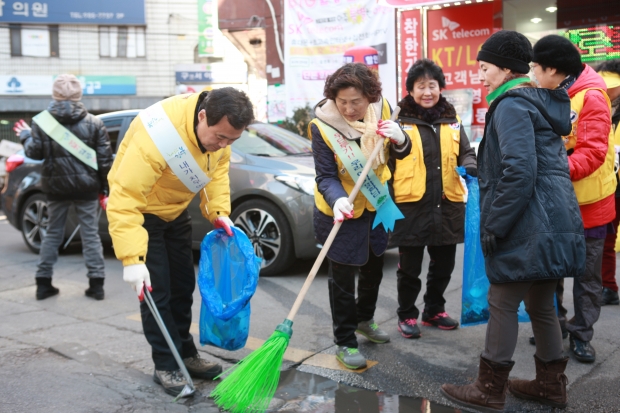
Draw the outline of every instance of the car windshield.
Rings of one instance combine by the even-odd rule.
[[[289,156],[311,155],[312,151],[310,141],[296,134],[274,125],[261,123],[256,123],[248,126],[239,139],[234,142],[233,147],[245,154],[260,156],[278,157]]]

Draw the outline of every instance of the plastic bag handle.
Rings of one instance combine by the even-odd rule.
[[[296,300],[287,317],[292,322],[321,265],[343,222],[335,222],[315,262],[308,275],[306,280],[299,293]],[[375,159],[383,148],[383,144],[377,144],[366,163],[355,185],[347,200],[352,204],[356,197],[370,170]],[[389,120],[395,121],[400,111],[400,107],[396,106]],[[381,143],[385,142],[382,139]]]

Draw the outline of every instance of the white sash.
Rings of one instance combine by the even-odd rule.
[[[189,190],[195,193],[199,191],[210,182],[210,178],[205,174],[191,154],[185,143],[179,134],[160,103],[157,103],[140,112],[139,116],[147,132],[172,171]]]

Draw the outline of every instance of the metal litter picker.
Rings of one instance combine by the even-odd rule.
[[[266,410],[276,390],[279,381],[281,364],[292,333],[293,320],[343,222],[336,221],[287,317],[276,329],[269,339],[265,343],[242,360],[236,365],[225,371],[222,375],[232,371],[214,390],[211,394],[216,404],[221,408],[232,413],[261,412]],[[366,178],[379,151],[383,149],[383,140],[380,144],[376,145],[347,200],[352,204]],[[391,117],[391,121],[397,118],[400,108],[396,107]]]
[[[188,384],[183,389],[174,399],[175,403],[180,398],[187,397],[195,393],[195,388],[188,371],[180,356],[164,323],[148,289],[145,285],[143,288],[144,294],[144,299],[148,307],[155,319],[164,336],[167,343],[174,357],[178,364],[180,369]]]

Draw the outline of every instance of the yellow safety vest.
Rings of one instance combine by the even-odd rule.
[[[620,123],[618,123],[614,124],[612,121],[612,132],[615,136],[614,141],[614,145],[616,146],[620,146]],[[619,168],[617,173],[618,175],[618,179],[620,179],[620,168]],[[620,109],[616,109],[619,110],[620,110]]]
[[[415,202],[422,198],[426,190],[426,167],[424,161],[423,147],[419,130],[417,125],[405,125],[405,131],[409,136],[412,142],[412,148],[410,154],[402,160],[396,160],[393,184],[396,203]],[[460,120],[456,118],[459,122],[455,124],[441,124],[440,131],[440,142],[443,192],[448,200],[455,202],[464,202],[465,191],[460,178],[455,169],[458,164],[458,158],[460,150]]]
[[[356,183],[349,174],[341,161],[335,154],[340,180],[345,191],[350,194]],[[365,210],[376,211],[372,205],[360,191],[354,201],[354,218],[360,217]],[[317,185],[315,185],[314,193],[315,197],[315,206],[323,213],[329,216],[333,216],[333,211],[330,205],[325,200],[319,191]],[[379,165],[374,171],[381,182],[383,184],[391,178],[391,173],[387,165]],[[313,123],[319,130],[323,139],[330,149],[334,151],[329,139],[325,138],[325,131],[321,128],[322,124],[318,119],[313,119],[310,123],[308,130]],[[382,107],[381,119],[386,120],[390,119],[390,108],[385,98]],[[384,143],[384,150],[386,153],[386,160],[389,156],[388,147],[389,141],[387,138]]]
[[[613,127],[609,134],[607,155],[603,164],[595,171],[590,175],[578,181],[572,181],[579,205],[586,205],[594,203],[607,197],[615,192],[617,183],[614,171],[614,165],[615,155]],[[611,103],[605,91],[598,88],[589,88],[579,92],[571,98],[571,112],[572,130],[570,135],[564,137],[565,146],[567,150],[574,149],[579,138],[576,134],[578,129],[579,115],[583,107],[586,92],[590,90],[599,90],[603,93],[611,112]]]

